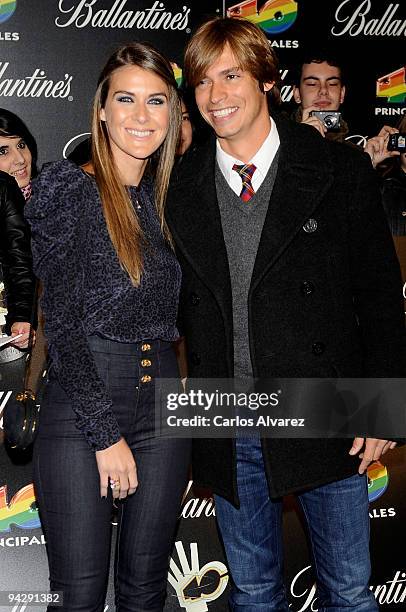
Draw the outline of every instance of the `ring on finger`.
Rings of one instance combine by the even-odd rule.
[[[110,479],[110,487],[112,490],[116,490],[120,489],[120,482],[117,478],[117,480],[113,479]]]

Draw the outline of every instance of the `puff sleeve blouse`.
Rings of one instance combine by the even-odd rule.
[[[163,238],[155,205],[152,180],[144,178],[139,188],[129,187],[130,196],[137,211],[147,244],[144,254],[144,270],[139,287],[133,287],[128,275],[121,267],[108,233],[95,180],[70,161],[64,160],[45,165],[33,188],[33,195],[25,210],[32,232],[32,244],[35,272],[43,284],[42,308],[45,316],[45,329],[52,368],[60,384],[71,400],[77,418],[76,423],[94,450],[101,450],[117,442],[121,436],[106,388],[97,371],[87,337],[94,334],[120,342],[138,342],[149,339],[176,340],[178,336],[176,322],[181,273],[174,254]]]

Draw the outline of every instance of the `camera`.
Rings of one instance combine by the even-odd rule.
[[[406,133],[396,133],[391,135],[390,133],[387,147],[388,151],[398,151],[402,153],[406,153]]]
[[[315,116],[323,123],[327,130],[338,130],[341,126],[341,113],[337,111],[311,111],[309,116]]]

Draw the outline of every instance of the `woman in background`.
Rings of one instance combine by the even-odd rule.
[[[31,192],[31,178],[36,172],[37,147],[34,138],[22,120],[15,114],[0,107],[0,260],[7,304],[7,310],[5,331],[12,336],[22,335],[12,343],[14,347],[25,348],[28,344],[35,286],[35,281],[32,271],[32,262],[28,230],[23,215],[24,201],[29,199]],[[10,175],[13,179],[8,178],[6,174]]]
[[[377,170],[382,173],[381,190],[383,204],[392,234],[401,269],[402,277],[404,285],[403,290],[405,309],[406,315],[406,151],[405,146],[406,124],[406,116],[404,116],[398,125],[399,132],[403,135],[403,148],[399,153],[397,157],[393,157],[382,164],[383,168]]]
[[[0,261],[5,291],[7,308],[6,321],[4,331],[11,336],[21,336],[15,339],[12,344],[19,348],[26,348],[28,343],[34,296],[35,282],[32,270],[32,260],[30,248],[29,231],[23,215],[24,200],[14,179],[4,172],[0,172]]]
[[[186,101],[185,94],[179,91],[181,101],[182,121],[179,142],[176,152],[176,154],[180,159],[185,154],[192,144],[193,136],[193,127],[191,119],[191,114]]]
[[[404,143],[403,148],[399,153],[397,157],[393,157],[383,165],[381,170],[382,178],[381,188],[383,199],[383,203],[388,220],[393,236],[406,236],[406,148]],[[406,114],[398,125],[400,134],[406,135]]]
[[[37,176],[37,147],[35,139],[23,121],[16,115],[10,111],[0,108],[0,170],[6,172],[15,178],[23,194],[25,201],[28,201],[31,195],[31,180]]]
[[[52,592],[63,591],[63,608],[50,604],[47,610],[102,611],[107,589],[111,532],[110,521],[113,499],[121,499],[115,568],[116,606],[117,612],[159,612],[164,606],[169,560],[182,494],[186,485],[190,448],[190,441],[155,437],[155,378],[177,378],[179,374],[173,344],[178,337],[176,326],[180,273],[164,218],[164,204],[181,122],[180,104],[173,72],[169,62],[149,44],[132,43],[122,47],[110,57],[99,78],[93,109],[92,132],[92,161],[82,168],[67,160],[46,165],[39,176],[26,212],[32,228],[35,269],[44,286],[43,305],[50,358],[49,379],[41,412],[40,428],[34,451],[34,483],[47,545]]]

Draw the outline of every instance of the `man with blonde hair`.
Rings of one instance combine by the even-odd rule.
[[[179,319],[186,337],[189,377],[208,378],[268,379],[274,377],[388,377],[405,375],[404,327],[399,269],[369,160],[361,152],[324,140],[316,130],[268,114],[277,99],[278,68],[276,58],[263,32],[255,25],[242,19],[216,19],[202,25],[187,45],[184,66],[187,83],[195,89],[196,102],[203,117],[213,129],[213,137],[184,160],[168,196],[167,216],[183,271]],[[394,445],[393,441],[373,439],[261,439],[252,438],[194,440],[194,481],[213,490],[216,501],[216,512],[233,581],[231,608],[236,611],[254,612],[289,611],[283,584],[282,555],[282,496],[294,492],[302,504],[308,523],[318,587],[319,610],[372,612],[378,609],[368,585],[370,575],[368,505],[366,468]]]

